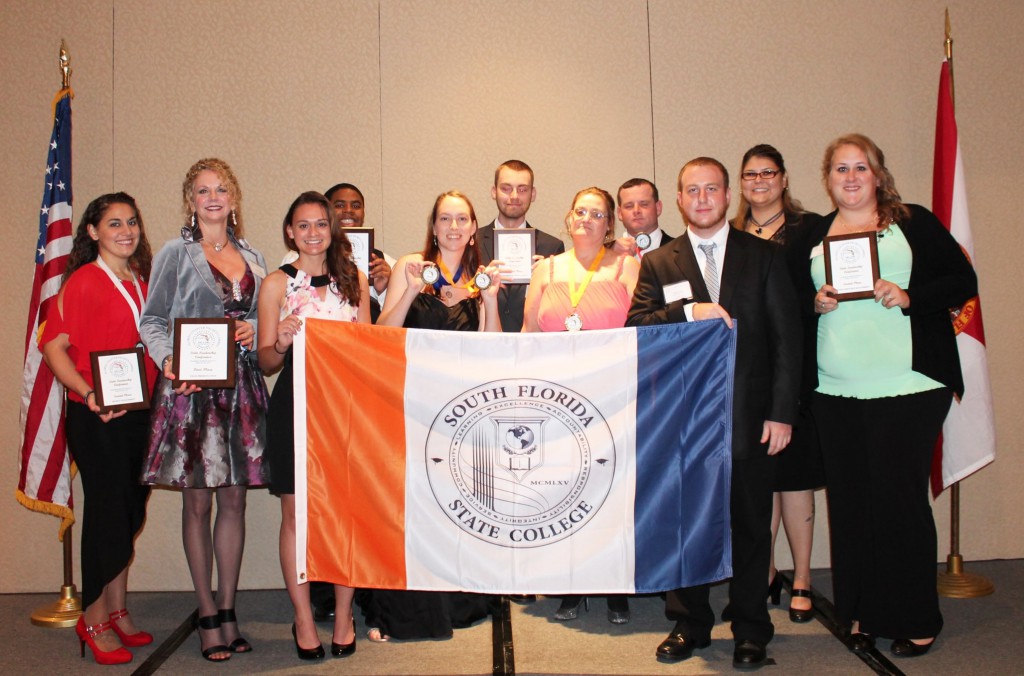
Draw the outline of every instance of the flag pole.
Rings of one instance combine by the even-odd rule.
[[[960,486],[958,481],[950,486],[950,552],[947,557],[947,571],[938,574],[937,585],[939,595],[950,598],[975,598],[993,594],[994,585],[984,576],[964,571],[963,558],[960,552]],[[949,65],[950,83],[950,97],[955,110],[955,92],[953,68],[953,42],[948,7],[945,11],[945,36],[944,47],[946,59]]]
[[[33,611],[30,618],[32,624],[43,627],[56,628],[65,628],[74,626],[82,612],[81,600],[77,592],[73,576],[73,550],[72,525],[68,525],[62,534],[63,558],[63,583],[58,600],[40,607]],[[69,53],[62,38],[59,53],[59,62],[62,78],[62,94],[66,92],[70,95],[70,79],[72,72]]]

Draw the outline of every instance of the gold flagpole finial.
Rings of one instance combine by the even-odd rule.
[[[952,48],[953,40],[951,36],[951,27],[948,7],[945,10],[945,54],[948,61],[952,62]]]
[[[59,62],[62,75],[62,89],[70,89],[70,78],[72,73],[72,69],[70,65],[70,57],[63,38],[61,42],[59,54]]]

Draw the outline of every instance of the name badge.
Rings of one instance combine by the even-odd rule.
[[[667,285],[663,287],[664,301],[666,305],[674,301],[687,299],[691,299],[693,295],[690,281],[683,281]]]

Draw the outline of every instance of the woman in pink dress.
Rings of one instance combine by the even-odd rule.
[[[573,243],[573,249],[542,261],[535,266],[525,302],[523,332],[574,331],[619,328],[623,327],[637,280],[639,265],[631,255],[616,253],[611,245],[614,241],[614,200],[608,192],[594,186],[578,192],[564,222]],[[629,621],[630,613],[626,595],[608,596],[608,620],[620,625]],[[565,596],[553,618],[564,621],[577,619],[580,606],[586,603],[584,596]]]

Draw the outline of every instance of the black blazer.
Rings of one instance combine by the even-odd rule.
[[[528,284],[514,284],[501,287],[498,297],[500,317],[503,332],[509,333],[522,331],[525,300]],[[560,254],[566,250],[562,241],[539,229],[536,229],[536,253],[545,257]],[[493,220],[492,222],[478,230],[477,236],[483,264],[487,264],[494,259],[494,234],[495,224]],[[533,227],[527,221],[526,226]]]
[[[976,273],[959,245],[934,214],[920,205],[908,204],[912,217],[899,225],[911,249],[913,257],[909,285],[905,290],[910,297],[910,308],[901,311],[911,319],[912,369],[947,386],[957,394],[962,395],[964,387],[955,335],[948,308],[959,306],[978,294]],[[812,390],[818,386],[816,358],[818,314],[814,311],[814,300],[817,290],[811,277],[809,263],[811,251],[822,242],[837,215],[836,211],[825,216],[806,219],[790,249],[794,280],[798,280],[797,291],[806,326],[804,376],[805,386]],[[879,273],[885,278],[884,269]]]
[[[719,303],[738,323],[733,419],[733,456],[739,460],[762,454],[768,446],[760,443],[764,420],[793,424],[796,418],[801,357],[801,331],[796,299],[783,251],[780,247],[730,227],[722,271]],[[627,326],[652,325],[686,321],[685,304],[711,301],[688,237],[684,234],[668,244],[643,256],[638,281],[626,322]],[[664,286],[687,280],[693,293],[693,298],[665,302]]]

